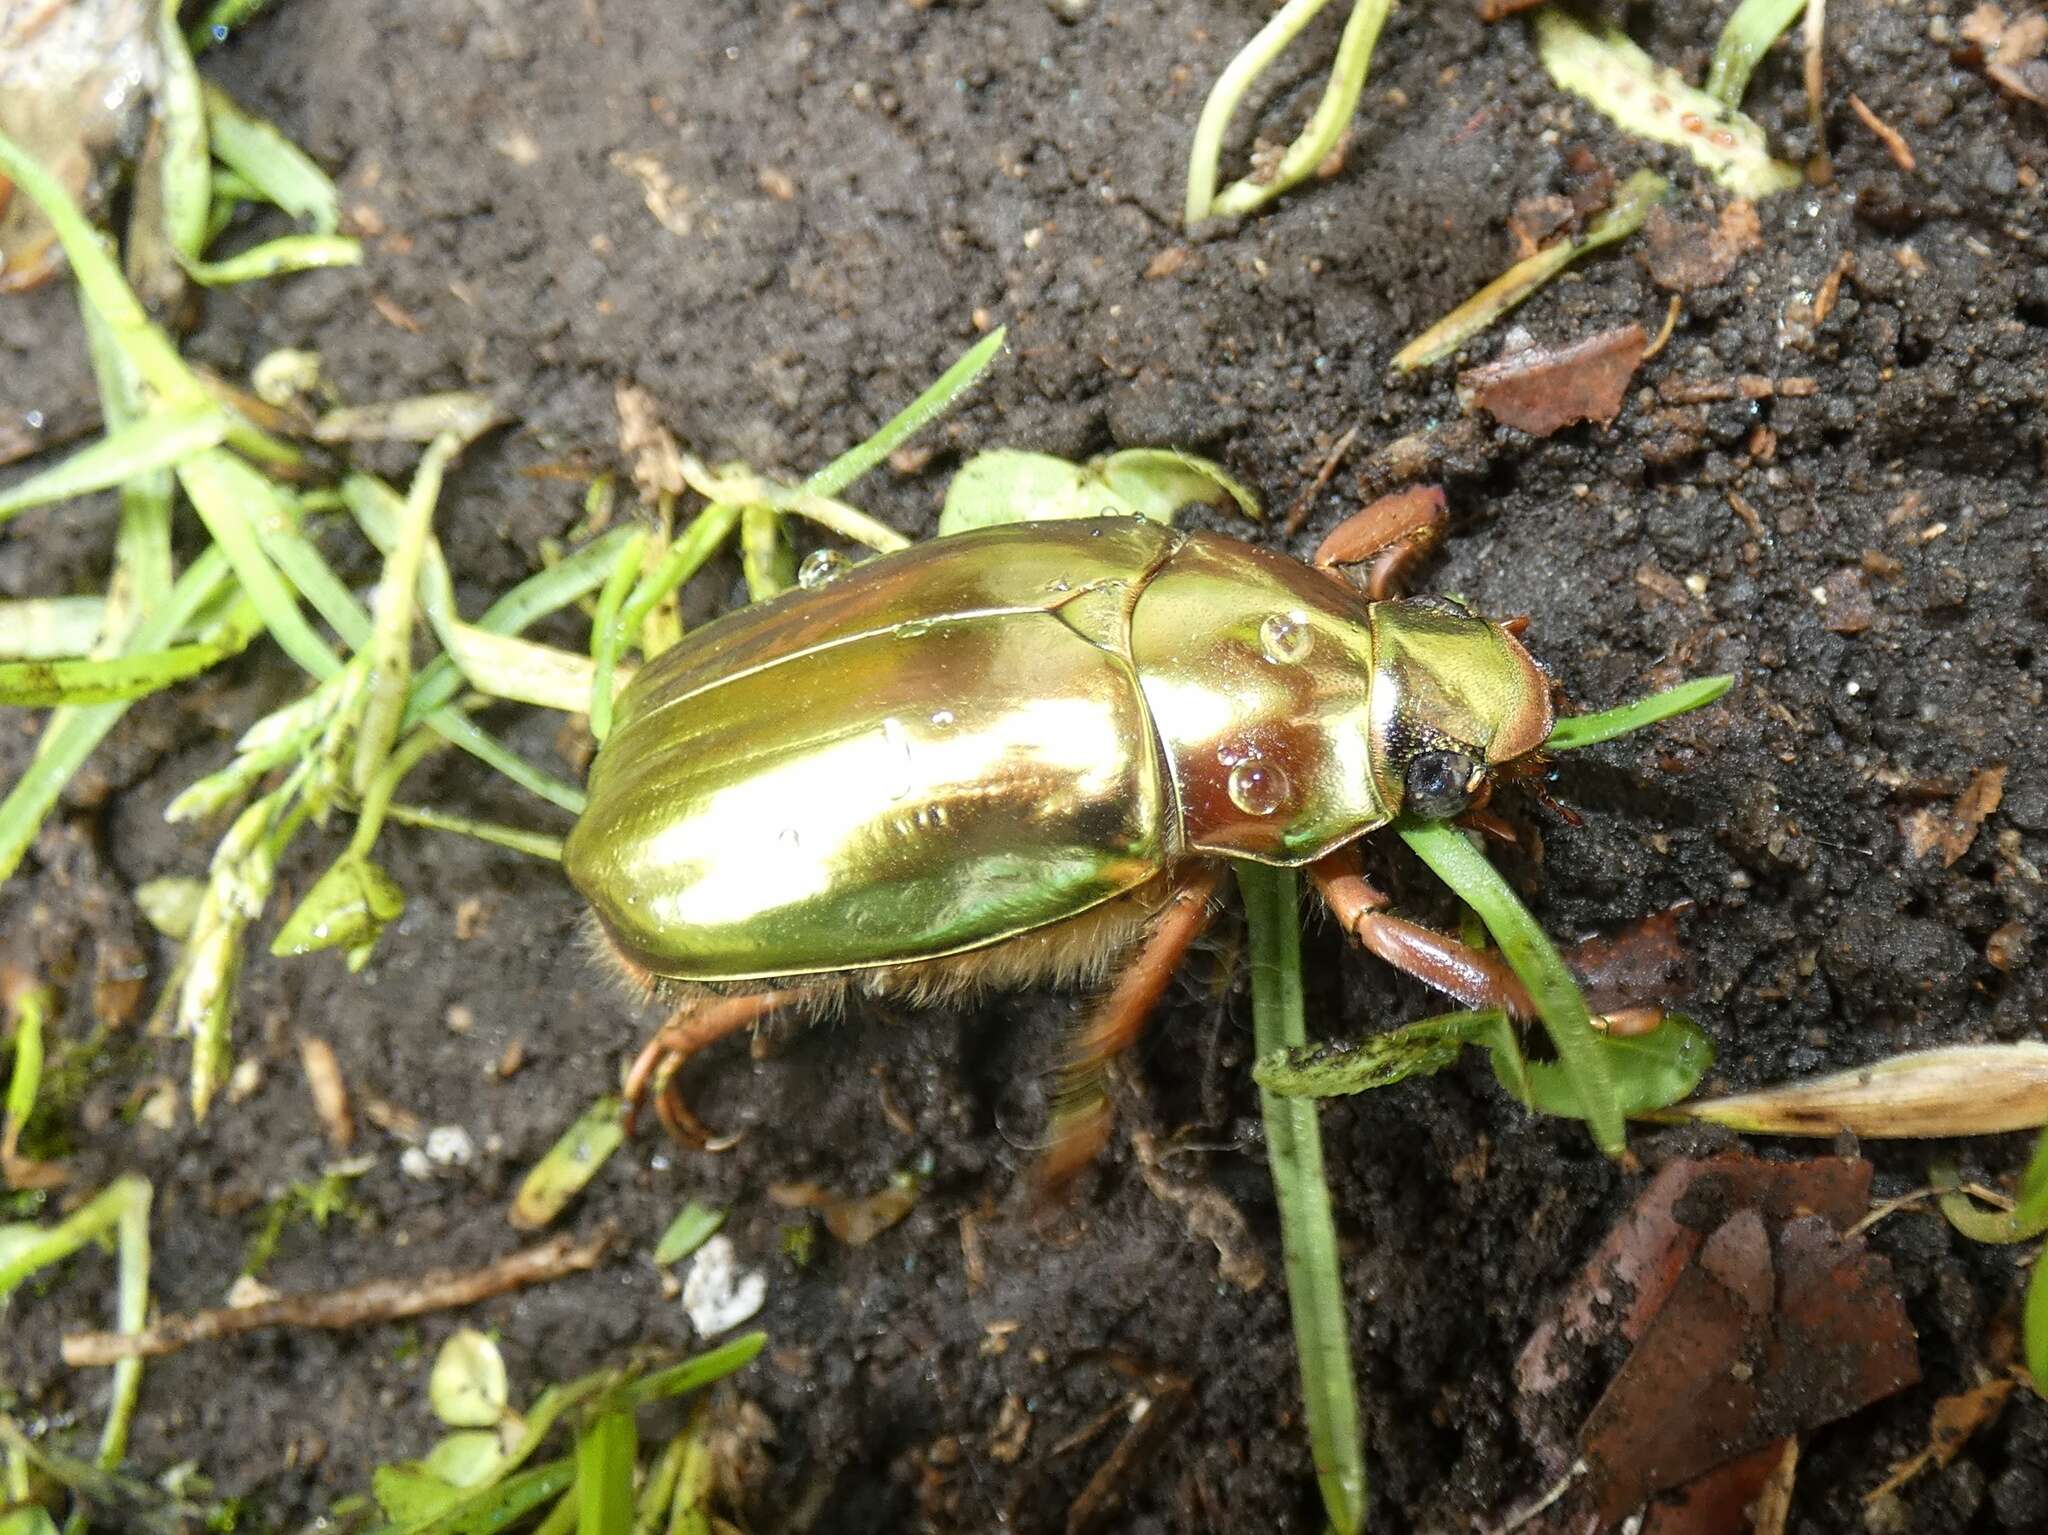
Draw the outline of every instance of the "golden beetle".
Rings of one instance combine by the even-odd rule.
[[[1518,640],[1519,624],[1484,620],[1443,599],[1390,599],[1397,577],[1442,531],[1443,497],[1431,489],[1389,498],[1337,527],[1309,565],[1232,539],[1124,517],[1007,525],[919,544],[717,620],[654,659],[628,685],[590,775],[588,807],[567,841],[565,864],[627,976],[678,1005],[630,1078],[636,1101],[652,1080],[663,1121],[687,1140],[704,1135],[675,1086],[674,1070],[696,1050],[780,1007],[829,1005],[850,990],[939,998],[970,986],[1118,977],[1082,1033],[1046,1172],[1057,1178],[1091,1156],[1106,1127],[1098,1069],[1131,1039],[1202,926],[1226,857],[1306,868],[1345,927],[1376,953],[1464,1002],[1529,1014],[1524,991],[1500,959],[1395,916],[1363,877],[1351,844],[1403,811],[1441,819],[1480,805],[1499,772],[1531,757],[1553,726],[1549,684]]]

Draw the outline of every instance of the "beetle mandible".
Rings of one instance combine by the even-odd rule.
[[[679,1139],[705,1141],[674,1079],[689,1055],[780,1008],[830,1006],[850,991],[939,999],[973,987],[1115,980],[1087,1020],[1067,1068],[1043,1174],[1056,1182],[1089,1160],[1108,1131],[1100,1068],[1131,1041],[1206,920],[1227,857],[1305,868],[1344,927],[1373,952],[1463,1003],[1532,1016],[1526,992],[1501,959],[1396,916],[1362,874],[1354,843],[1402,811],[1442,819],[1481,805],[1498,775],[1530,763],[1554,722],[1549,683],[1517,638],[1521,623],[1488,621],[1445,599],[1393,597],[1404,571],[1442,535],[1445,503],[1433,488],[1390,498],[1338,524],[1308,565],[1230,538],[1122,517],[1008,525],[922,543],[716,620],[652,660],[627,685],[590,775],[588,807],[567,839],[565,865],[627,978],[677,1007],[628,1078],[634,1102],[647,1092]]]

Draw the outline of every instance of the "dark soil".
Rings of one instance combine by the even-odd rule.
[[[1286,546],[1301,554],[1349,507],[1372,449],[1458,418],[1449,366],[1390,383],[1391,352],[1513,259],[1505,217],[1520,199],[1569,189],[1571,151],[1672,173],[1686,214],[1718,200],[1686,162],[1627,140],[1547,86],[1521,22],[1484,28],[1465,3],[1405,7],[1388,28],[1342,169],[1245,225],[1211,232],[1170,276],[1142,275],[1175,244],[1187,138],[1208,83],[1269,8],[1246,0],[489,4],[291,0],[207,57],[206,70],[322,159],[381,230],[363,270],[254,285],[211,297],[190,351],[235,375],[278,346],[314,347],[348,399],[484,387],[520,417],[452,476],[440,528],[469,608],[536,565],[538,544],[578,520],[580,487],[522,472],[563,461],[614,468],[618,382],[651,390],[679,439],[706,456],[801,472],[866,434],[973,339],[978,312],[1011,323],[1011,350],[909,474],[881,471],[853,497],[914,535],[930,531],[949,470],[976,448],[1179,444],[1211,453],[1285,509],[1347,428],[1360,446]],[[1676,331],[1611,430],[1455,432],[1440,468],[1456,527],[1427,584],[1533,620],[1531,643],[1572,697],[1598,707],[1683,675],[1736,672],[1740,687],[1719,709],[1562,764],[1557,789],[1586,825],[1513,803],[1542,841],[1510,867],[1551,930],[1569,935],[1690,898],[1697,1012],[1731,1086],[1864,1062],[1905,1046],[2036,1037],[2048,1010],[2037,950],[2048,858],[2048,570],[2042,356],[2048,301],[2044,118],[1957,63],[1935,33],[1965,7],[1836,3],[1827,18],[1834,184],[1764,203],[1762,243],[1723,284],[1687,293]],[[749,1133],[727,1156],[684,1155],[645,1132],[606,1167],[573,1223],[619,1222],[634,1253],[591,1275],[408,1327],[240,1339],[150,1365],[131,1455],[150,1471],[193,1459],[257,1529],[297,1523],[432,1441],[425,1364],[459,1320],[500,1332],[519,1395],[690,1331],[644,1254],[685,1197],[724,1204],[741,1254],[769,1271],[771,1353],[738,1383],[775,1428],[755,1529],[1054,1530],[1115,1439],[1061,1446],[1129,1389],[1117,1358],[1192,1381],[1186,1422],[1124,1480],[1124,1530],[1319,1529],[1253,1092],[1241,930],[1232,918],[1190,966],[1138,1055],[1138,1119],[1200,1146],[1171,1165],[1241,1208],[1276,1275],[1256,1294],[1233,1289],[1119,1143],[1072,1206],[1035,1224],[1019,1197],[1069,996],[1029,995],[909,1019],[866,1014],[792,1038],[765,1064],[732,1048],[692,1072],[706,1117]],[[586,960],[572,891],[543,865],[397,829],[382,851],[411,901],[364,974],[252,952],[240,996],[240,1048],[265,1068],[254,1096],[163,1132],[127,1110],[186,1065],[182,1042],[139,1039],[110,1054],[76,1111],[76,1187],[131,1169],[155,1181],[156,1301],[176,1312],[219,1303],[268,1197],[330,1159],[298,1067],[297,1036],[329,1040],[353,1090],[471,1134],[476,1163],[414,1182],[378,1130],[359,1223],[290,1227],[265,1279],[288,1290],[491,1258],[509,1249],[508,1190],[652,1026]],[[1531,1119],[1477,1065],[1330,1107],[1323,1117],[1366,1408],[1376,1529],[1450,1531],[1535,1490],[1538,1470],[1513,1416],[1512,1358],[1636,1187],[1571,1125]],[[134,938],[133,885],[202,868],[212,839],[162,822],[164,804],[295,683],[263,646],[214,681],[133,711],[0,902],[7,951],[67,986],[66,1039],[88,1032],[96,948]],[[1970,1248],[1924,1212],[1878,1227],[1920,1333],[1926,1384],[1808,1442],[1792,1527],[1862,1530],[1860,1495],[1923,1439],[1934,1397],[1972,1384],[2017,1305],[2012,1249]],[[1997,1426],[1904,1495],[1911,1530],[2048,1528],[2048,1406],[2021,1392]],[[107,1320],[111,1265],[89,1257],[13,1307],[0,1353],[0,1396],[88,1442],[105,1379],[61,1368],[57,1335]],[[68,291],[0,302],[0,405],[84,429],[92,401]],[[781,1180],[866,1192],[905,1167],[927,1174],[916,1212],[871,1245],[785,1257]],[[23,517],[0,533],[0,594],[89,590],[103,580],[112,508]],[[1516,316],[1542,342],[1665,314],[1633,243],[1585,263]],[[1434,1007],[1322,926],[1307,944],[1314,1031],[1353,1036]],[[2005,799],[1954,867],[1910,851],[1901,820],[2006,763]],[[1305,115],[1337,32],[1328,18],[1292,54],[1231,153]],[[1725,5],[1629,7],[1639,42],[1697,79]],[[1749,103],[1787,158],[1811,152],[1796,55],[1768,58]],[[559,830],[559,817],[453,759],[423,785],[457,807]],[[1813,396],[1666,408],[1659,382],[1749,374],[1816,379]],[[1841,635],[1812,593],[1832,579],[1867,583],[1870,627]],[[1909,138],[1919,171],[1903,174],[1848,109],[1851,89]],[[1875,1146],[1881,1196],[1924,1183],[1931,1148]],[[1426,913],[1429,883],[1404,854],[1380,853],[1388,878]],[[1017,1459],[990,1452],[1008,1398],[1033,1425]],[[666,228],[625,161],[644,155],[668,178]],[[306,838],[286,877],[301,892],[339,844]],[[0,736],[0,781],[19,773],[34,733],[25,719]],[[1845,257],[1839,300],[1817,330],[1798,315]],[[2010,1172],[2022,1144],[1961,1147],[1984,1175]],[[703,611],[736,595],[729,568],[692,592]],[[1994,969],[1986,939],[2015,923],[2017,962]],[[1639,1135],[1647,1161],[1712,1140]],[[961,1221],[973,1216],[984,1277],[971,1283]],[[535,720],[514,738],[545,759],[552,727]]]

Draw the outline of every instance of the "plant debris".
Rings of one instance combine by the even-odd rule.
[[[1739,1154],[1669,1163],[1650,1184],[1520,1359],[1524,1421],[1552,1468],[1583,1458],[1588,1472],[1570,1491],[1567,1507],[1592,1508],[1609,1524],[1665,1493],[1646,1528],[1673,1534],[1730,1528],[1711,1511],[1743,1508],[1784,1471],[1788,1436],[1829,1423],[1918,1380],[1915,1338],[1887,1263],[1845,1232],[1867,1206],[1871,1168],[1858,1158],[1779,1163]],[[1611,1330],[1635,1348],[1569,1446],[1543,1418],[1546,1403],[1591,1356],[1585,1350]]]
[[[1851,93],[1848,99],[1852,110],[1858,118],[1879,140],[1900,170],[1910,173],[1916,169],[1917,162],[1912,150],[1902,135],[1877,115],[1858,95]]]
[[[2048,47],[2048,12],[2036,11],[2010,21],[2002,7],[1988,3],[1977,6],[1959,25],[1958,34],[1973,48],[1987,76],[2011,94],[2038,105],[2048,106],[2048,61],[2041,56]]]
[[[1664,290],[1681,293],[1717,286],[1731,276],[1745,254],[1761,245],[1761,225],[1754,204],[1746,199],[1737,199],[1724,206],[1715,222],[1682,220],[1661,207],[1652,211],[1645,225],[1645,257],[1652,280]]]
[[[339,1290],[288,1296],[250,1306],[218,1308],[162,1319],[133,1333],[93,1332],[67,1334],[62,1341],[62,1358],[74,1368],[110,1365],[126,1359],[165,1355],[196,1343],[274,1327],[340,1330],[460,1307],[595,1267],[612,1247],[615,1234],[607,1229],[580,1244],[565,1235],[469,1271],[436,1270],[413,1278],[376,1280]]]
[[[1865,1504],[1877,1502],[1900,1489],[1930,1467],[1947,1467],[1975,1433],[1996,1421],[2020,1378],[2008,1372],[1962,1392],[1939,1398],[1931,1412],[1928,1444],[1917,1453],[1896,1463],[1885,1481],[1865,1495]]]
[[[1643,1117],[1673,1122],[1695,1120],[1720,1124],[1743,1133],[1818,1136],[1850,1134],[1876,1139],[1908,1139],[1994,1134],[2037,1129],[2048,1122],[2048,1044],[2039,1041],[1940,1048],[1899,1054],[1863,1067],[1732,1096],[1680,1104]]]
[[[1590,420],[1607,427],[1619,412],[1649,340],[1641,326],[1633,323],[1557,348],[1528,343],[1516,346],[1512,337],[1495,361],[1460,374],[1457,385],[1461,402],[1483,409],[1500,421],[1536,437],[1546,437],[1569,425]]]
[[[2007,769],[2002,763],[1977,771],[1948,811],[1932,805],[1908,813],[1901,822],[1908,850],[1917,859],[1938,852],[1944,867],[1952,867],[1971,850],[1981,825],[2001,804]]]

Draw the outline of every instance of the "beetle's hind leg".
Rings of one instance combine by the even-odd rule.
[[[1042,1195],[1056,1195],[1105,1146],[1113,1118],[1104,1083],[1106,1064],[1134,1042],[1194,941],[1208,925],[1221,878],[1221,866],[1205,863],[1190,866],[1152,922],[1111,991],[1096,1006],[1075,1038],[1071,1055],[1062,1067],[1053,1114],[1050,1143],[1037,1162],[1036,1181]]]
[[[723,1149],[733,1143],[714,1137],[691,1109],[676,1079],[682,1067],[699,1052],[739,1030],[755,1025],[772,1013],[804,998],[802,991],[785,989],[730,996],[699,996],[683,1002],[643,1048],[627,1074],[624,1086],[629,1132],[643,1102],[651,1095],[657,1115],[674,1140],[698,1150]]]

